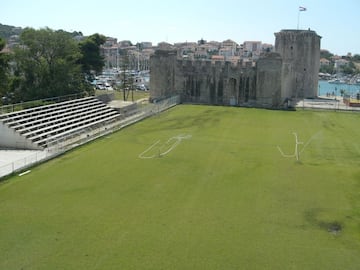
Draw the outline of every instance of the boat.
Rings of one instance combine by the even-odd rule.
[[[334,80],[329,80],[328,83],[333,84],[343,84],[347,83],[343,80],[337,79],[332,79]]]

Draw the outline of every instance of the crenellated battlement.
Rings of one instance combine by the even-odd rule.
[[[250,69],[254,68],[253,62],[251,61],[245,61],[241,59],[241,60],[235,63],[230,61],[223,61],[203,60],[193,60],[177,58],[177,61],[176,59],[178,65],[183,67],[204,68],[221,68],[242,69]]]
[[[316,36],[320,38],[322,37],[318,35],[317,34],[315,31],[308,29],[309,30],[304,30],[288,29],[284,29],[286,30],[282,30],[279,32],[275,33],[275,36],[287,36],[297,38],[306,36],[308,37],[312,37]]]

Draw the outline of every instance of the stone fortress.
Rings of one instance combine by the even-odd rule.
[[[182,102],[189,103],[256,107],[280,109],[293,106],[298,99],[317,97],[318,85],[318,77],[320,53],[320,36],[315,33],[317,32],[310,30],[283,30],[275,34],[275,52],[263,53],[254,66],[239,60],[236,66],[232,62],[201,60],[184,60],[179,58],[176,49],[159,49],[151,56],[150,63],[150,94],[152,101],[175,95],[180,95]]]

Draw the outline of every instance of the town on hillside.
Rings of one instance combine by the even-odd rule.
[[[98,75],[92,83],[96,89],[103,90],[112,90],[124,87],[124,80],[127,80],[127,87],[139,90],[145,91],[149,90],[150,72],[150,57],[158,49],[176,49],[178,58],[185,60],[198,60],[215,62],[217,61],[230,62],[234,64],[241,62],[248,67],[254,67],[260,56],[264,53],[274,51],[274,44],[268,44],[261,41],[243,41],[241,44],[229,39],[222,41],[207,41],[202,38],[196,42],[182,42],[171,44],[164,42],[159,43],[155,45],[150,42],[140,42],[134,43],[129,40],[119,40],[113,37],[106,37],[106,41],[101,47],[101,53],[104,58],[104,66],[102,74]],[[350,53],[344,56],[335,55],[323,48],[320,52],[320,60],[319,80],[325,80],[330,83],[339,84],[352,84],[356,85],[360,84],[360,54],[353,55]],[[0,36],[6,40],[7,44],[2,52],[8,52],[20,44],[20,35],[23,28],[8,26],[0,24]],[[80,41],[86,38],[81,32],[72,32],[73,38]]]

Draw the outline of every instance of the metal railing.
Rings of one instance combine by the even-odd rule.
[[[148,117],[150,117],[170,108],[180,103],[180,96],[174,96],[155,103],[151,103],[141,106],[137,109],[129,112],[123,115],[119,118],[111,122],[103,123],[93,127],[88,127],[82,130],[78,130],[56,140],[49,139],[47,143],[48,147],[43,151],[38,151],[32,155],[16,160],[0,166],[0,179],[5,176],[23,171],[30,167],[46,161],[62,154],[74,148],[87,143],[95,139],[117,131],[127,126],[131,125]]]
[[[13,112],[40,106],[56,103],[79,98],[83,97],[85,95],[82,93],[76,93],[78,94],[74,94],[56,97],[44,99],[29,101],[23,102],[7,105],[0,106],[0,114],[10,113]]]

